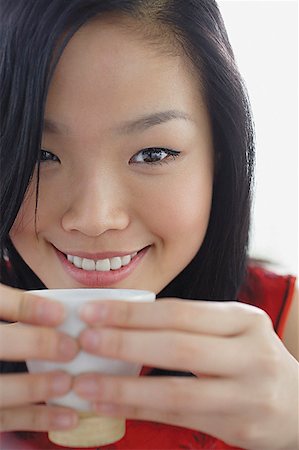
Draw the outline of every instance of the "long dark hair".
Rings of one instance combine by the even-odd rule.
[[[1,216],[0,239],[1,252],[0,257],[0,282],[23,289],[44,288],[41,282],[21,258],[9,239],[9,232],[21,205],[39,157],[45,103],[49,84],[55,67],[66,44],[79,27],[96,15],[102,16],[110,12],[128,15],[148,25],[159,25],[154,29],[161,31],[161,42],[164,31],[171,35],[188,56],[199,75],[212,125],[215,154],[217,159],[211,214],[208,228],[203,244],[193,260],[158,296],[178,296],[184,298],[217,300],[235,299],[246,273],[254,161],[254,141],[252,119],[247,93],[237,68],[221,15],[215,0],[72,0],[0,0],[1,21],[0,32],[0,70],[1,126],[0,130],[1,148],[0,159],[1,181],[0,206]]]

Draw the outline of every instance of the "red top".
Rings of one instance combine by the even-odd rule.
[[[151,422],[132,420],[128,420],[126,434],[124,438],[113,444],[101,448],[101,450],[177,450],[181,449],[192,450],[236,450],[238,447],[233,447],[213,437],[200,432],[180,427]],[[281,276],[260,267],[250,267],[247,279],[239,293],[238,299],[242,302],[256,306],[266,311],[272,320],[274,328],[279,337],[282,337],[285,324],[293,296],[295,283],[295,277],[290,275]],[[48,441],[47,433],[25,432],[18,432],[14,433],[2,433],[0,444],[2,450],[30,450],[59,449],[63,448]]]

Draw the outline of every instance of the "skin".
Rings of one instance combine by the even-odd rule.
[[[52,245],[59,249],[74,249],[92,253],[108,251],[135,251],[151,244],[150,250],[138,268],[128,278],[112,287],[149,289],[157,293],[173,279],[192,259],[200,247],[207,229],[211,206],[213,175],[213,160],[212,139],[208,114],[197,86],[199,82],[185,66],[186,62],[181,56],[166,57],[149,44],[134,41],[135,34],[130,34],[115,25],[94,22],[78,32],[68,45],[57,68],[48,95],[45,117],[64,125],[69,131],[58,134],[45,130],[42,147],[57,155],[61,162],[45,162],[41,166],[37,236],[34,229],[35,182],[21,209],[10,234],[14,245],[30,267],[49,288],[83,287],[63,271]],[[188,114],[191,120],[175,119],[142,131],[125,133],[117,131],[125,121],[160,111],[179,110]],[[130,163],[131,158],[142,150],[151,147],[162,147],[181,151],[177,160],[168,159],[155,166],[144,163]]]
[[[51,244],[89,251],[121,250],[152,245],[149,253],[132,275],[114,287],[146,288],[158,292],[193,258],[204,238],[210,212],[213,176],[213,153],[209,118],[196,80],[182,55],[168,56],[147,43],[132,29],[125,31],[121,25],[95,22],[84,27],[72,38],[61,59],[50,88],[45,115],[68,127],[68,131],[60,134],[47,131],[42,145],[59,157],[61,164],[56,162],[42,163],[36,239],[34,231],[34,181],[11,232],[11,237],[18,251],[47,287],[80,287],[61,270]],[[193,372],[198,377],[185,379],[166,377],[114,377],[85,374],[72,380],[68,375],[60,384],[61,394],[72,389],[89,400],[94,411],[111,415],[161,422],[199,430],[217,437],[230,444],[250,449],[295,449],[298,443],[297,424],[293,412],[296,407],[298,364],[275,334],[269,317],[260,309],[233,302],[198,302],[163,299],[153,304],[132,304],[124,302],[92,303],[81,315],[87,326],[76,342],[69,338],[62,352],[58,352],[59,342],[67,338],[52,328],[63,320],[63,312],[57,304],[25,295],[18,290],[1,286],[0,317],[34,325],[25,328],[20,323],[1,327],[1,343],[9,338],[10,348],[0,350],[0,359],[16,360],[37,357],[70,360],[80,347],[93,354],[133,361],[146,365]],[[7,388],[1,395],[0,423],[4,430],[23,429],[45,430],[62,426],[52,421],[59,416],[56,408],[33,404],[53,396],[51,375],[6,375]],[[118,134],[114,131],[123,121],[155,111],[163,109],[182,109],[190,115],[192,121],[174,120],[131,135]],[[132,165],[127,163],[139,150],[153,146],[172,148],[182,152],[179,158],[161,166]],[[76,413],[72,412],[72,426],[76,425]]]

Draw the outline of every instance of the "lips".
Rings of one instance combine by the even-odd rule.
[[[129,276],[136,268],[140,264],[142,260],[149,250],[151,246],[147,246],[138,252],[132,259],[129,264],[120,268],[116,270],[111,270],[106,272],[96,271],[89,271],[85,270],[75,267],[72,263],[68,261],[67,256],[54,247],[54,248],[59,260],[61,263],[64,270],[69,276],[82,285],[88,287],[109,287],[121,281]]]

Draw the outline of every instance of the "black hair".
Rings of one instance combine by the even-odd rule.
[[[87,21],[97,16],[101,17],[111,13],[126,15],[146,24],[148,30],[159,30],[162,43],[163,35],[171,36],[183,50],[198,73],[211,121],[217,168],[214,181],[211,213],[208,228],[203,244],[195,257],[182,272],[159,293],[158,297],[173,296],[192,299],[221,300],[234,300],[246,275],[254,164],[254,137],[252,117],[247,92],[237,67],[220,12],[215,0],[0,0],[0,96],[1,100],[0,159],[1,180],[0,205],[1,218],[0,237],[0,282],[27,290],[43,288],[43,284],[25,263],[9,239],[9,233],[23,200],[35,167],[39,160],[44,110],[48,87],[56,65],[65,46],[73,34]]]

